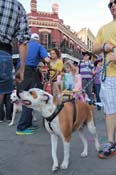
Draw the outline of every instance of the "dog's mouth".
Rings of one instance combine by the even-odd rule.
[[[15,104],[14,103],[18,104],[19,102],[19,100],[11,100],[11,103]]]
[[[22,102],[21,100],[22,104],[27,106],[31,105],[31,101],[27,100],[22,100]]]

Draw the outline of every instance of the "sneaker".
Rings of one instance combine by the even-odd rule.
[[[32,124],[32,126],[28,128],[28,130],[32,130],[33,131],[39,129],[39,127],[37,126],[33,126]]]
[[[112,145],[114,145],[114,149],[112,153],[114,155],[116,155],[116,142]]]
[[[16,133],[16,135],[30,135],[34,133],[32,130],[26,129],[22,131],[17,130]]]
[[[114,155],[116,155],[116,143],[114,144],[110,142],[104,144],[102,145],[102,149],[103,150],[99,151],[98,157],[101,159],[106,159]]]

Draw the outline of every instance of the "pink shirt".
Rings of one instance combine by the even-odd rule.
[[[78,91],[78,90],[82,90],[82,78],[80,74],[76,74],[74,77],[74,89]]]
[[[74,95],[75,99],[78,99],[84,102],[85,100],[82,93],[82,76],[80,74],[76,74],[74,77],[74,90],[77,91],[81,91],[79,92],[75,92]]]

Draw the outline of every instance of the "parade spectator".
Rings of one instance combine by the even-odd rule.
[[[24,74],[25,60],[27,52],[27,44],[26,44],[30,38],[30,35],[27,20],[26,13],[21,3],[20,3],[16,0],[17,1],[11,0],[1,0],[0,3],[0,106],[3,105],[3,102],[5,94],[8,94],[12,92],[13,88],[12,67],[13,69],[12,52],[12,48],[13,40],[16,39],[18,44],[19,51],[21,64],[19,69],[16,73],[16,79],[17,83],[23,82],[22,81],[24,77]],[[3,116],[0,117],[3,118]]]
[[[45,80],[45,75],[43,71],[44,71],[44,66],[45,66],[43,62],[42,61],[40,62],[39,63],[37,67],[37,87],[41,89],[43,89]]]
[[[106,115],[105,122],[106,122],[106,126],[107,138],[108,142],[106,143],[104,143],[102,151],[100,151],[99,156],[99,158],[103,158],[103,159],[111,157],[112,155],[116,155],[116,145],[115,141],[116,121],[116,48],[114,48],[116,45],[116,27],[115,29],[116,23],[116,1],[110,0],[108,7],[112,15],[113,19],[113,20],[107,24],[106,24],[99,29],[94,46],[93,47],[93,53],[97,54],[104,53],[104,57],[103,64],[105,69],[106,69],[105,73],[106,73],[104,77],[101,82],[101,89],[100,93],[101,101],[104,107],[104,111]],[[108,64],[106,64],[110,61],[112,61]]]
[[[65,90],[71,91],[73,93],[73,97],[76,99],[78,99],[82,101],[84,101],[84,99],[82,93],[82,78],[80,74],[79,73],[79,67],[74,65],[71,61],[67,61],[64,65],[64,69],[65,71],[63,78],[63,89],[65,93]]]
[[[18,91],[25,90],[29,90],[31,88],[38,87],[37,76],[37,67],[40,59],[42,59],[47,62],[49,62],[48,54],[46,50],[39,42],[39,35],[37,33],[33,33],[31,36],[31,39],[28,44],[28,51],[25,65],[24,80],[21,84],[17,87]],[[18,123],[16,134],[19,135],[24,135],[33,134],[33,132],[35,128],[32,123],[33,116],[32,113],[32,109],[28,108],[24,106],[22,107],[22,111],[20,119]],[[18,66],[20,65],[20,62],[19,61]]]
[[[83,60],[80,61],[79,65],[80,73],[82,77],[82,87],[86,92],[90,100],[93,101],[92,92],[93,86],[93,82],[91,82],[86,88],[86,86],[93,77],[93,71],[94,65],[92,61],[91,60],[91,53],[87,51],[86,52],[82,52],[83,56]]]
[[[102,57],[101,56],[97,56],[97,58],[94,63],[95,68],[94,69],[94,75],[95,77],[94,82],[94,86],[96,98],[96,102],[100,103],[101,102],[100,98],[100,94],[101,80],[101,76],[102,62]],[[97,106],[97,110],[101,110],[101,108],[98,104]]]
[[[56,48],[55,48],[51,50],[50,53],[50,70],[51,68],[50,75],[52,83],[52,94],[55,95],[61,93],[61,92],[58,86],[57,81],[57,76],[60,75],[63,69],[63,61],[61,60],[61,56],[59,50]]]

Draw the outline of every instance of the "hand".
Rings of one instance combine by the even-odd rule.
[[[24,79],[24,69],[23,68],[19,68],[16,73],[15,77],[16,83],[21,83]]]
[[[94,69],[92,72],[93,76],[94,75],[97,73]]]
[[[107,53],[112,51],[113,47],[111,44],[107,43],[104,45],[104,51]]]
[[[109,56],[109,61],[111,61],[116,64],[116,53],[111,53]]]

